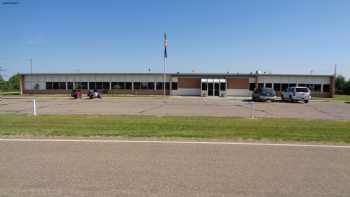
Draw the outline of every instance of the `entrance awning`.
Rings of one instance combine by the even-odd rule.
[[[203,79],[202,77],[201,82],[204,83],[226,83],[226,79]]]

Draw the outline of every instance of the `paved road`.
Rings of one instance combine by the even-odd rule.
[[[112,142],[105,143],[101,142],[16,142],[0,141],[0,196],[24,196],[28,197],[53,196],[61,197],[66,196],[157,196],[161,197],[166,196],[260,196],[273,197],[288,196],[292,197],[301,196],[305,197],[340,196],[348,197],[350,193],[350,149],[338,147],[302,147],[210,144],[152,143]]]
[[[166,99],[158,97],[106,97],[101,100],[98,99],[94,100],[85,99],[73,100],[69,98],[58,97],[46,98],[37,98],[38,114],[95,114],[138,115],[153,115],[162,116],[166,115],[185,116],[225,116],[250,117],[252,109],[251,103],[243,100],[239,100],[228,97],[224,98],[192,97],[170,97]],[[313,101],[307,104],[299,103],[290,103],[282,102],[268,103],[260,102],[256,103],[255,111],[254,113],[256,117],[279,117],[318,119],[350,119],[350,105],[343,102],[337,102],[333,101],[327,102]],[[0,113],[32,113],[32,102],[31,98],[19,97],[16,99],[7,98],[0,102]]]

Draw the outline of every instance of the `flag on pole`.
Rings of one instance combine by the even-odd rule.
[[[168,44],[167,35],[168,34],[164,33],[164,58],[167,58],[168,54],[167,56],[167,50]]]

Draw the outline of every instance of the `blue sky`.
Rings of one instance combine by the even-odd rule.
[[[169,47],[167,72],[232,72],[247,73],[259,70],[275,73],[304,73],[329,74],[333,73],[333,65],[338,64],[338,72],[350,78],[350,0],[241,0],[178,0],[174,1],[158,0],[107,0],[103,1],[69,0],[50,1],[44,0],[17,0],[21,3],[17,5],[0,5],[0,65],[6,69],[6,76],[18,72],[29,72],[29,58],[33,59],[33,72],[147,72],[149,66],[153,72],[162,72],[162,47],[163,31],[168,32]]]

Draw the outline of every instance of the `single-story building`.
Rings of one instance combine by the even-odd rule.
[[[74,89],[80,89],[84,92],[90,89],[94,89],[104,93],[119,94],[152,95],[162,95],[164,84],[167,95],[194,96],[250,96],[256,87],[262,87],[273,88],[279,94],[283,90],[289,87],[296,86],[306,86],[310,88],[313,96],[328,97],[333,97],[335,90],[335,75],[311,75],[289,74],[260,74],[256,73],[244,74],[222,73],[166,73],[165,75],[162,73],[34,73],[30,74],[21,74],[21,94],[68,94]],[[165,78],[165,85],[163,82]]]

